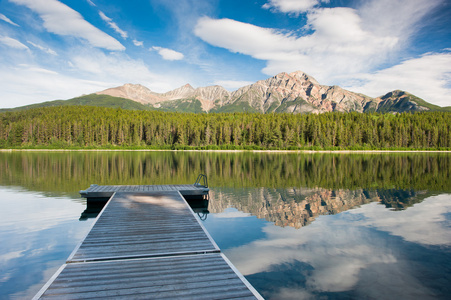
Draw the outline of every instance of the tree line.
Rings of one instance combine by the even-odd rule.
[[[399,114],[361,113],[346,113],[300,114],[220,113],[202,114],[128,110],[87,106],[59,106],[0,113],[0,148],[35,147],[66,148],[75,147],[100,147],[180,149],[198,148],[203,149],[405,149],[440,149],[451,148],[451,113],[441,112],[403,113]]]

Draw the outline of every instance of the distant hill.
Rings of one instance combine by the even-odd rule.
[[[383,113],[388,112],[411,111],[419,111],[423,110],[428,111],[451,111],[451,107],[441,107],[427,102],[422,99],[404,91],[396,90],[379,98],[381,101],[378,106],[377,111]]]
[[[265,80],[261,80],[231,92],[220,86],[213,86],[194,88],[189,84],[165,93],[157,93],[139,84],[128,84],[64,101],[60,100],[47,102],[20,107],[12,110],[47,106],[68,105],[86,105],[110,107],[120,107],[126,109],[146,110],[153,109],[165,111],[202,113],[203,112],[241,112],[280,113],[284,112],[293,113],[319,113],[335,111],[344,112],[370,112],[393,113],[431,111],[451,111],[451,107],[442,107],[434,105],[405,91],[395,90],[377,98],[373,98],[346,90],[338,86],[321,85],[311,76],[299,71],[291,73],[281,73]]]
[[[126,109],[143,110],[150,110],[154,109],[150,106],[142,104],[132,100],[123,98],[106,95],[89,94],[71,99],[67,100],[59,100],[51,101],[29,105],[19,107],[10,109],[0,109],[0,112],[9,111],[25,110],[28,109],[44,107],[60,106],[77,105],[83,105],[103,107],[120,108]]]

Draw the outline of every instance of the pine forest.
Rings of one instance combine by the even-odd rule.
[[[391,114],[369,113],[340,113],[306,114],[217,113],[203,114],[132,110],[87,106],[56,106],[0,113],[0,148],[68,148],[171,149],[286,149],[290,150],[305,149],[319,150],[360,149],[451,149],[451,112],[430,112]]]

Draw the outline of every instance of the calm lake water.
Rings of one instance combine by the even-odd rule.
[[[177,152],[0,152],[0,299],[30,299],[64,262],[92,225],[94,218],[85,212],[87,202],[77,193],[91,184],[164,184],[193,183],[200,172],[208,176],[210,188],[209,214],[199,214],[204,225],[225,254],[257,290],[267,299],[451,299],[451,153],[374,154],[222,153]]]

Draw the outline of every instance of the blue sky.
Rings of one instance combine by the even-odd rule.
[[[432,103],[443,106],[451,106],[451,1],[445,0],[203,0],[0,0],[0,107],[12,107],[56,99],[67,99],[127,83],[139,83],[156,92],[165,92],[188,83],[195,87],[219,84],[232,91],[240,87],[282,72],[304,71],[326,85],[337,85],[375,98],[395,89],[406,90]]]

